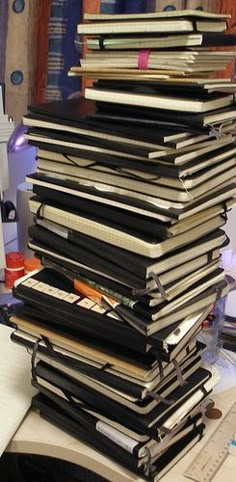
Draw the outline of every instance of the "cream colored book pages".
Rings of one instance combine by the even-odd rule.
[[[0,456],[4,451],[18,428],[31,405],[31,398],[35,392],[31,386],[31,373],[30,358],[26,351],[11,342],[10,337],[12,330],[2,325],[0,327],[0,352],[1,356],[0,367],[0,389],[1,393],[0,400]]]
[[[147,0],[148,4],[148,9],[150,13],[122,14],[96,14],[84,13],[84,19],[92,21],[93,20],[97,21],[100,20],[123,20],[125,21],[131,19],[145,19],[147,20],[153,18],[171,18],[184,17],[190,17],[203,18],[217,20],[217,19],[221,20],[231,18],[231,15],[223,13],[223,14],[210,13],[205,11],[193,9],[186,9],[185,6],[186,0]],[[207,0],[210,2],[215,0]],[[156,12],[152,11],[156,8]],[[168,7],[174,7],[172,8],[166,8]]]
[[[191,20],[181,19],[176,19],[157,21],[152,21],[151,23],[149,19],[143,19],[138,22],[134,21],[126,22],[118,21],[91,23],[79,24],[77,28],[77,33],[86,35],[105,34],[120,34],[127,33],[131,34],[142,33],[154,33],[189,32],[194,32],[193,22]]]
[[[139,377],[145,377],[145,370],[121,359],[112,356],[89,346],[83,343],[76,341],[71,338],[63,336],[52,330],[45,327],[39,326],[35,323],[31,323],[22,318],[16,316],[12,317],[12,322],[16,324],[21,330],[31,334],[38,337],[39,335],[47,337],[51,343],[56,344],[61,347],[61,346],[69,351],[80,354],[86,357],[90,357],[95,360],[104,364],[109,363],[115,366],[117,370],[121,369],[127,373],[135,374]]]
[[[204,102],[197,100],[172,98],[168,96],[153,96],[144,94],[114,91],[109,91],[93,88],[86,88],[85,93],[85,98],[88,99],[98,101],[109,102],[128,105],[134,105],[142,107],[146,107],[162,109],[166,109],[168,108],[172,110],[183,111],[190,110],[194,113],[201,113],[225,107],[233,103],[233,96],[231,95],[221,97],[213,101]]]

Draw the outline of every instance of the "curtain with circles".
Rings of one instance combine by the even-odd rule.
[[[67,98],[81,93],[81,83],[79,78],[68,78],[67,73],[70,66],[78,64],[79,56],[75,43],[76,25],[81,21],[82,7],[82,0],[0,0],[0,82],[4,82],[6,87],[6,111],[15,121],[19,121],[26,112],[29,104],[59,99]]]
[[[47,37],[47,30],[50,0],[0,0],[0,82],[5,82],[6,102],[6,112],[17,122],[21,119],[23,114],[27,112],[27,106],[32,102],[40,102],[45,95],[46,83],[47,55],[48,38]]]

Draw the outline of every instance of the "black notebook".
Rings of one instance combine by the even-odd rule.
[[[101,434],[98,437],[95,429],[91,430],[92,435],[88,429],[88,425],[85,426],[85,421],[82,422],[78,421],[78,417],[73,416],[73,408],[69,414],[61,409],[61,403],[59,408],[54,399],[54,404],[51,397],[49,400],[49,398],[41,394],[33,397],[33,407],[39,409],[41,416],[50,422],[55,424],[60,428],[68,432],[73,436],[78,437],[87,443],[88,443],[108,456],[113,457],[127,468],[136,472],[140,475],[145,477],[143,469],[137,469],[137,466],[130,454],[121,449],[110,440]],[[154,472],[146,479],[154,482],[158,481],[161,474],[162,476],[200,440],[204,431],[204,425],[200,423],[200,425],[174,445],[159,459]],[[173,459],[173,454],[175,455]]]
[[[172,281],[177,280],[198,267],[195,263],[196,258],[199,262],[199,268],[202,263],[210,262],[218,257],[220,248],[227,246],[229,241],[223,231],[218,230],[170,254],[161,257],[155,260],[129,252],[93,238],[74,231],[52,222],[50,223],[44,220],[37,220],[37,224],[29,228],[29,234],[31,238],[29,244],[37,253],[49,258],[53,256],[59,264],[61,258],[61,264],[70,265],[73,270],[89,278],[90,276],[100,284],[106,284],[106,276],[111,284],[111,288],[118,291],[122,290],[122,286],[117,290],[117,284],[113,285],[113,280],[137,289],[154,289],[156,285],[152,277],[152,272],[157,275],[164,286]],[[120,291],[129,295],[133,294],[129,291]],[[101,276],[100,282],[96,274]],[[203,255],[204,259],[200,260]]]

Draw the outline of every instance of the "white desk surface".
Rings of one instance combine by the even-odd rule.
[[[82,466],[96,473],[113,482],[140,482],[144,480],[121,467],[121,466],[110,459],[104,456],[89,446],[77,440],[53,425],[41,419],[37,413],[31,410],[28,414],[13,438],[7,449],[10,452],[27,453],[50,456],[62,459]],[[208,438],[223,418],[219,420],[211,420],[207,419],[207,427],[206,434],[200,443],[196,444],[192,450],[161,479],[162,482],[186,482],[190,479],[185,478],[183,474],[201,448],[206,442]],[[214,482],[235,482],[236,460],[236,456],[229,455],[228,457],[214,478]],[[231,389],[214,396],[217,408],[221,409],[224,416],[236,400],[236,386]]]

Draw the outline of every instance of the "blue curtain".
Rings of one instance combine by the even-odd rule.
[[[146,11],[146,0],[101,0],[101,5],[100,9],[101,13],[113,14],[120,13],[141,13]]]
[[[51,5],[51,9],[49,23],[49,41],[48,64],[48,71],[46,95],[47,101],[67,98],[72,96],[79,95],[81,88],[81,81],[79,77],[68,77],[67,73],[70,67],[78,64],[79,55],[74,42],[77,24],[81,22],[82,8],[82,0],[52,0]]]

